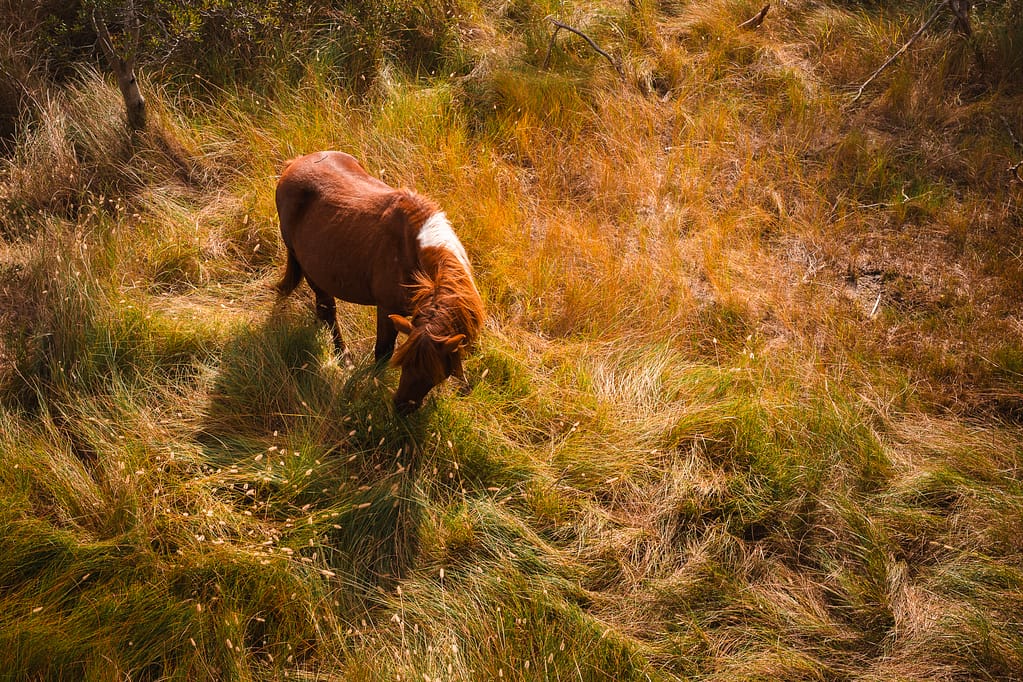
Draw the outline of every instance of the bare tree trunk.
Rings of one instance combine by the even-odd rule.
[[[140,25],[132,3],[128,3],[128,22],[131,26],[131,45],[125,56],[120,55],[115,47],[105,21],[94,12],[92,16],[93,25],[96,31],[99,43],[116,77],[125,105],[128,129],[133,133],[142,132],[146,126],[146,109],[145,100],[139,87],[135,71],[135,56],[140,43]]]
[[[128,125],[130,131],[137,132],[144,130],[146,126],[146,110],[145,101],[140,91],[134,71],[130,66],[118,70],[117,74],[118,84],[125,102]]]

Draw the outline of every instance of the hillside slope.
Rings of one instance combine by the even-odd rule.
[[[739,27],[761,8],[757,2],[501,2],[454,0],[426,5],[387,3],[213,4],[186,12],[140,2],[178,32],[140,71],[149,109],[147,130],[129,136],[116,84],[90,65],[88,23],[13,23],[0,52],[4,75],[25,93],[0,174],[0,679],[330,679],[345,680],[1018,679],[1023,668],[1023,209],[1023,183],[1006,170],[1023,158],[1023,45],[1019,1],[977,3],[971,40],[956,32],[948,10],[853,102],[855,91],[933,12],[936,4],[797,0],[774,4],[758,29]],[[315,319],[309,290],[277,303],[271,290],[283,263],[272,188],[286,158],[322,148],[345,149],[392,185],[414,187],[443,206],[468,250],[490,317],[467,367],[471,392],[444,386],[410,419],[396,417],[389,402],[398,374],[372,367],[373,310],[340,303],[340,321],[357,367],[339,365]],[[581,30],[611,56],[616,67],[568,30],[551,43],[551,16]],[[25,68],[28,44],[48,45],[46,68]]]

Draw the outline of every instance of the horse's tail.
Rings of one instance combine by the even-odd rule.
[[[282,192],[281,181],[279,181],[275,199],[280,219],[281,234],[286,250],[286,264],[285,271],[280,281],[274,285],[280,299],[290,295],[302,281],[304,274],[291,246],[286,225],[293,225],[296,221],[298,216],[289,215],[292,211],[282,206]],[[301,157],[295,157],[284,162],[280,170],[281,180],[290,166]]]
[[[302,281],[304,274],[292,249],[287,246],[287,255],[285,271],[282,278],[275,286],[276,291],[281,298],[288,296]]]

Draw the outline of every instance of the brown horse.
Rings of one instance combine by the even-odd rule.
[[[403,414],[418,408],[429,391],[452,374],[463,381],[462,351],[478,337],[484,317],[483,305],[472,275],[467,255],[444,213],[430,200],[407,189],[395,189],[368,174],[350,154],[327,151],[301,156],[287,164],[276,186],[276,204],[287,255],[286,272],[276,288],[282,297],[292,293],[304,276],[315,295],[318,318],[330,328],[338,355],[347,354],[336,317],[335,299],[377,307],[375,356],[378,362],[392,356],[391,363],[402,369],[394,404]],[[398,331],[409,337],[395,352]]]

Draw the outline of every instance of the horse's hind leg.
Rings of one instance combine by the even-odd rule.
[[[312,283],[308,282],[315,295],[316,303],[316,315],[328,328],[331,332],[335,352],[338,357],[347,357],[346,349],[341,334],[336,313],[336,303],[334,297]]]

